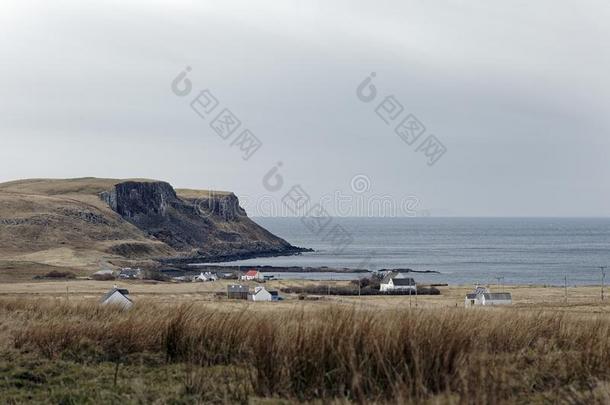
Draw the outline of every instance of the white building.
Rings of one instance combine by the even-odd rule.
[[[115,286],[107,293],[101,298],[100,304],[104,306],[107,305],[111,305],[120,307],[124,309],[130,309],[133,305],[133,301],[129,297],[129,291],[125,289],[120,289]]]
[[[243,275],[241,276],[241,280],[247,281],[256,280],[262,280],[264,279],[262,273],[256,270],[250,270]]]
[[[512,305],[512,297],[511,293],[507,292],[501,292],[497,293],[484,293],[481,299],[482,305],[488,306],[501,305]]]
[[[209,272],[204,273],[202,272],[198,275],[193,278],[193,282],[202,282],[215,281],[219,278],[214,274],[213,274]]]
[[[380,292],[391,292],[400,291],[416,293],[416,284],[413,278],[405,277],[397,273],[388,273],[380,283]]]
[[[255,292],[249,295],[249,299],[253,301],[277,301],[279,298],[277,291],[268,291],[263,287],[255,287],[254,291]]]
[[[124,268],[120,270],[119,274],[119,278],[124,279],[138,279],[142,278],[142,273],[141,269],[137,268],[137,269],[128,268]]]
[[[476,306],[483,306],[506,305],[512,305],[512,297],[511,293],[507,292],[491,293],[488,288],[476,286],[474,292],[466,294],[465,301],[465,307]]]

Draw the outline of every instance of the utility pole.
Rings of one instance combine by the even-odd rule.
[[[500,280],[504,281],[504,276],[497,276],[495,277],[497,281],[497,286],[500,287],[500,291],[503,291],[503,284],[500,283]]]
[[[605,274],[605,270],[606,266],[600,266],[601,274],[601,299],[603,302],[604,298],[604,288]]]
[[[567,275],[568,274],[564,275],[564,288],[565,296],[564,301],[565,299],[565,304],[567,304],[568,300],[567,281]]]

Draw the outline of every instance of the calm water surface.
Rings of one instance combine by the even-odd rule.
[[[255,218],[256,222],[295,245],[312,248],[317,251],[299,256],[255,259],[230,263],[243,265],[316,266],[366,268],[371,270],[404,267],[420,270],[439,270],[439,275],[415,275],[416,281],[452,284],[497,283],[497,277],[503,277],[504,284],[536,284],[563,285],[566,274],[570,285],[600,284],[600,265],[610,265],[610,218],[562,219],[548,218],[333,218],[334,223],[342,226],[352,234],[354,242],[341,253],[334,253],[331,245],[308,231],[297,218]],[[354,275],[318,275],[308,275],[316,279],[354,277]],[[282,278],[305,277],[301,275],[277,274]]]

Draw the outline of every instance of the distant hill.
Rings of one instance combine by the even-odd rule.
[[[115,179],[80,178],[67,180],[33,179],[0,183],[0,272],[4,269],[15,271],[34,272],[33,268],[69,268],[80,272],[96,270],[107,265],[127,265],[131,263],[154,263],[168,259],[187,261],[198,260],[212,261],[270,255],[293,254],[303,250],[272,234],[249,219],[233,193],[201,190],[176,190],[166,182],[143,179],[119,180]]]

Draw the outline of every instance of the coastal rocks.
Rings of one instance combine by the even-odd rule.
[[[411,273],[432,274],[440,274],[440,272],[435,270],[415,270],[407,268],[401,268],[387,269],[383,269],[377,270],[377,272],[382,273]]]

